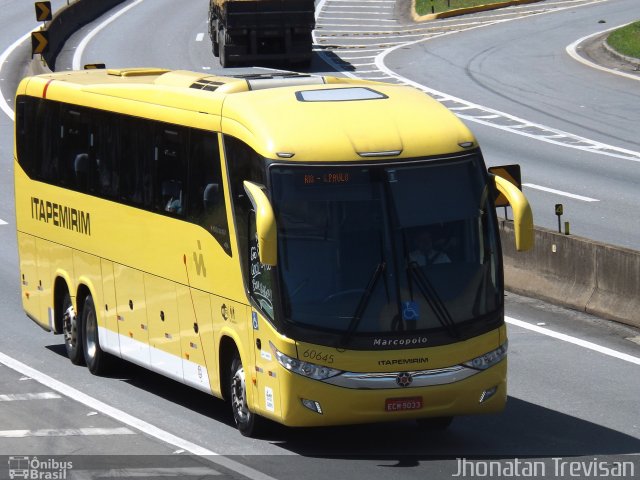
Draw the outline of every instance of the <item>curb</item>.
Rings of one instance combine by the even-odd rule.
[[[627,56],[620,53],[608,44],[607,38],[605,39],[602,44],[609,54],[621,61],[628,63],[634,66],[636,70],[640,70],[640,59],[632,57]]]
[[[470,7],[451,10],[444,12],[435,13],[426,15],[417,15],[415,7],[416,0],[412,0],[412,5],[411,14],[414,21],[419,22],[429,21],[439,19],[492,10],[511,6],[536,3],[544,0],[513,0],[487,4],[474,7]]]

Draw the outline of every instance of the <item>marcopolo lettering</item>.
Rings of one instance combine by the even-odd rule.
[[[422,345],[427,343],[428,341],[427,337],[413,337],[411,338],[390,339],[380,338],[375,338],[373,341],[373,347],[384,347],[403,346]]]
[[[63,228],[87,235],[91,235],[90,213],[78,209],[34,197],[31,197],[31,208],[32,218],[58,227]]]

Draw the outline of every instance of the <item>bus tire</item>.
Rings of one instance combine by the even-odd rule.
[[[77,315],[73,306],[70,295],[67,290],[62,301],[63,323],[63,330],[65,345],[65,349],[68,357],[74,365],[84,365],[84,360],[81,319]]]
[[[220,29],[218,32],[218,51],[220,64],[223,68],[227,68],[231,66],[231,63],[229,59],[229,55],[227,47],[227,38],[226,33],[224,29]]]
[[[100,375],[105,372],[107,364],[107,354],[100,348],[99,340],[97,318],[94,302],[90,293],[85,299],[82,314],[83,346],[85,362],[90,372],[95,375]]]
[[[261,420],[256,414],[250,411],[247,404],[246,391],[245,372],[239,354],[235,352],[231,363],[231,367],[229,377],[229,389],[231,405],[234,419],[237,428],[243,436],[252,437],[258,433]]]
[[[444,431],[450,426],[453,421],[454,417],[450,416],[443,417],[439,417],[423,418],[417,420],[418,426],[424,429],[434,431]]]

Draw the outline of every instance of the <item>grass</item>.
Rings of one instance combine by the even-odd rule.
[[[607,41],[612,48],[621,54],[640,59],[640,21],[638,21],[620,29],[614,31],[608,36]]]
[[[471,7],[495,3],[501,3],[500,0],[416,0],[416,14],[423,15],[434,13],[438,13],[455,9]]]

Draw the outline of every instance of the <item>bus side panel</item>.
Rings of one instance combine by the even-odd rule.
[[[39,303],[39,309],[38,322],[42,325],[46,324],[47,329],[53,330],[54,308],[54,293],[53,288],[56,276],[61,276],[69,289],[69,294],[72,300],[75,299],[75,286],[73,256],[72,249],[63,245],[48,241],[37,237],[35,241],[37,265],[37,284],[34,288],[38,291]]]
[[[74,273],[78,271],[79,275],[77,283],[77,289],[82,284],[88,287],[93,297],[96,313],[98,325],[99,339],[100,345],[104,344],[104,327],[104,321],[99,313],[99,307],[103,302],[101,270],[100,258],[93,255],[75,250],[72,251]],[[79,305],[86,299],[82,298],[76,298],[76,305]],[[75,295],[75,291],[72,293]]]
[[[20,255],[20,265],[21,281],[22,299],[23,307],[28,316],[34,320],[45,329],[50,330],[48,319],[46,317],[40,318],[40,293],[37,288],[38,286],[36,241],[33,236],[18,232],[17,238]]]
[[[211,328],[211,311],[209,294],[181,285],[176,285],[176,291],[180,330],[180,339],[182,355],[182,366],[185,383],[207,393],[212,393],[210,377],[215,375],[215,358],[213,354],[213,336]],[[209,349],[206,355],[205,357],[205,349]]]
[[[272,344],[281,351],[285,351],[291,356],[296,356],[295,350],[289,351],[281,346],[281,342],[271,326],[260,314],[247,307],[249,314],[252,318],[253,342],[255,354],[256,369],[255,367],[256,382],[253,382],[253,399],[252,410],[264,416],[276,420],[280,420],[282,416],[281,400],[282,396],[280,386],[280,375],[285,372],[279,365],[270,345]],[[259,343],[261,348],[257,349]]]
[[[150,274],[145,274],[144,279],[150,351],[150,360],[153,369],[183,383],[183,368],[181,360],[182,354],[180,340],[180,330],[175,283]]]
[[[116,305],[117,306],[115,289],[114,268],[113,262],[101,258],[102,289],[103,287],[103,300],[104,304],[96,304],[96,309],[103,314],[101,316],[98,312],[99,321],[100,340],[103,350],[120,357],[120,341],[118,333],[118,325]]]
[[[142,272],[116,263],[114,267],[115,288],[117,305],[118,329],[120,336],[120,346],[122,358],[142,366],[150,367],[149,342],[145,303],[144,280]]]

